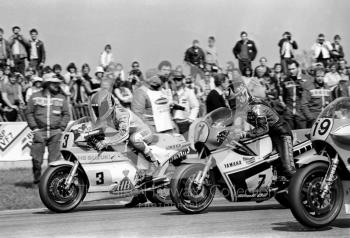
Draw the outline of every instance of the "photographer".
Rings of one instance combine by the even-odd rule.
[[[312,48],[311,48],[313,52],[313,56],[316,62],[318,63],[318,62],[322,63],[325,68],[327,68],[330,60],[332,48],[332,46],[330,42],[325,40],[325,37],[322,33],[318,35],[318,37],[317,41],[313,44]]]
[[[28,58],[27,47],[26,49],[27,42],[25,38],[20,34],[21,29],[17,26],[12,27],[13,34],[9,40],[10,45],[13,57],[13,61],[12,66],[14,67],[14,71],[19,73],[24,74],[25,68],[25,59]]]
[[[135,61],[131,64],[132,69],[129,73],[128,78],[128,82],[127,87],[131,90],[133,90],[139,87],[141,82],[142,80],[143,82],[143,76],[142,72],[139,68],[139,62]]]
[[[70,90],[71,94],[72,102],[76,104],[84,103],[88,103],[89,99],[88,98],[88,94],[91,93],[92,93],[92,91],[88,82],[79,74],[77,74],[74,78],[73,76],[70,86]]]
[[[294,58],[294,50],[297,50],[298,48],[297,42],[294,40],[292,40],[292,36],[290,32],[285,32],[282,36],[283,38],[279,41],[278,45],[280,48],[280,52],[281,62],[283,69],[284,74],[287,74],[288,71],[287,66],[288,62],[292,59]]]

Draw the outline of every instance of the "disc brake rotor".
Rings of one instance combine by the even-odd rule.
[[[69,189],[65,189],[65,183],[67,174],[60,174],[51,180],[49,184],[49,192],[56,202],[61,203],[65,203],[70,201],[74,199],[78,191],[77,190],[77,186],[75,186],[75,180],[72,184]]]

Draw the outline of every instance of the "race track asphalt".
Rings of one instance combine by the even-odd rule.
[[[294,218],[288,209],[284,209],[274,200],[263,203],[230,203],[217,197],[207,211],[202,214],[194,215],[184,215],[174,207],[148,207],[128,208],[118,205],[93,205],[83,204],[73,212],[64,214],[57,214],[44,209],[5,211],[0,212],[0,237],[4,238],[13,237],[114,237],[241,237],[309,237],[350,237],[350,215],[345,215],[343,211],[336,221],[328,227],[321,230],[308,229],[300,225]]]

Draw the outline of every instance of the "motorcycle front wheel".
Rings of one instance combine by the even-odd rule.
[[[196,214],[201,212],[205,210],[211,203],[215,195],[215,187],[212,178],[208,175],[204,180],[203,184],[200,189],[195,182],[196,177],[204,168],[205,164],[190,164],[180,166],[175,172],[174,176],[170,184],[170,193],[172,200],[177,208],[181,211],[187,214]]]
[[[77,174],[74,178],[70,188],[66,189],[65,184],[66,179],[69,174],[72,167],[69,165],[59,165],[61,166],[51,167],[49,166],[41,177],[39,185],[39,191],[40,197],[45,206],[52,211],[61,213],[70,211],[77,207],[85,196],[87,192],[87,184],[82,175],[82,173],[78,168]]]
[[[294,216],[302,225],[313,228],[318,228],[326,226],[335,220],[341,210],[343,203],[343,186],[338,174],[336,174],[337,178],[333,183],[329,191],[323,199],[321,197],[321,184],[326,174],[328,167],[328,165],[324,163],[313,163],[303,168],[299,169],[293,177],[289,186],[289,202],[291,210]]]

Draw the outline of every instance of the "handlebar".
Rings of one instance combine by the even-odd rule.
[[[88,132],[84,133],[83,136],[84,139],[87,140],[93,137],[99,136],[100,135],[104,135],[104,133],[102,129],[103,128],[101,128]]]

